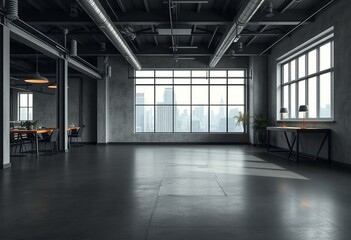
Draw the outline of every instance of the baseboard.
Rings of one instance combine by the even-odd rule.
[[[111,142],[107,143],[98,143],[97,145],[140,145],[251,145],[250,143],[246,143],[230,142]]]

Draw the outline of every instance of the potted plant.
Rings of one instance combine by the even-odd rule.
[[[38,121],[36,120],[29,120],[22,122],[22,123],[21,125],[25,127],[29,130],[33,130],[38,123]]]
[[[242,125],[244,130],[244,133],[246,133],[246,129],[249,119],[250,118],[249,113],[247,113],[239,111],[238,115],[234,117],[236,124],[236,126],[238,126]]]
[[[268,120],[266,116],[263,114],[255,114],[253,118],[253,128],[256,134],[256,139],[258,143],[258,145],[262,144],[265,142],[266,134],[266,128],[268,124]]]

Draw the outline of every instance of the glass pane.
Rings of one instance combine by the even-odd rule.
[[[28,109],[26,108],[20,108],[19,115],[19,119],[20,121],[25,120],[29,120],[28,117]]]
[[[28,106],[28,99],[27,94],[25,94],[21,93],[20,95],[19,93],[20,103],[20,107],[24,107]]]
[[[211,70],[210,73],[210,77],[227,77],[227,71],[225,70]]]
[[[305,89],[306,91],[305,85],[306,81],[304,80],[305,81],[300,81],[298,84],[298,103],[299,107],[301,105],[306,105],[306,94]],[[304,114],[299,112],[299,118],[303,118],[304,116]]]
[[[156,83],[157,84],[173,84],[173,78],[157,78],[155,79]]]
[[[291,61],[290,66],[290,80],[292,81],[296,79],[296,60],[292,60],[294,61]]]
[[[237,126],[234,117],[239,115],[239,112],[244,112],[244,106],[228,106],[228,132],[243,132],[243,126],[241,125]]]
[[[174,104],[191,104],[190,99],[190,86],[174,86]]]
[[[308,73],[309,75],[312,74],[316,73],[317,69],[317,52],[318,51],[314,50],[308,53]]]
[[[156,86],[156,104],[173,104],[173,87],[171,86]]]
[[[173,107],[171,106],[156,106],[156,118],[155,122],[156,126],[155,127],[156,132],[172,132],[173,130],[172,126],[173,124],[173,116],[172,111]]]
[[[192,86],[192,104],[208,104],[208,86]]]
[[[226,119],[227,121],[226,112],[226,107],[224,106],[211,106],[210,109],[210,132],[226,132]]]
[[[292,118],[296,118],[296,84],[291,84],[290,89],[291,87],[291,92],[290,97],[291,101],[290,102],[291,106],[290,113],[290,117]]]
[[[228,104],[237,104],[239,105],[244,104],[244,86],[228,86]]]
[[[241,79],[237,78],[233,79],[234,78],[229,78],[228,80],[228,84],[245,84],[245,79],[243,78],[239,78]]]
[[[174,80],[174,84],[191,84],[190,79],[191,78],[175,78]]]
[[[331,44],[330,42],[320,47],[320,71],[322,71],[326,69],[331,68]]]
[[[154,84],[154,78],[136,78],[135,81],[136,84]]]
[[[210,89],[210,104],[226,104],[226,86],[211,86]]]
[[[136,73],[136,77],[138,78],[153,77],[154,77],[154,71],[152,70],[137,70]]]
[[[154,104],[154,86],[136,86],[136,104]]]
[[[191,75],[190,73],[192,72],[189,70],[175,70],[174,73],[174,77],[190,77]]]
[[[283,91],[283,100],[282,107],[284,107],[288,109],[289,109],[289,86],[284,86]],[[285,117],[289,118],[289,114],[291,113],[287,113]]]
[[[287,83],[289,80],[289,65],[287,64],[286,63],[283,67],[283,83]]]
[[[136,127],[135,131],[138,132],[154,132],[154,107],[152,106],[136,106]]]
[[[331,73],[327,73],[320,76],[320,117],[323,118],[331,118]]]
[[[229,70],[228,73],[228,78],[231,77],[244,77],[245,75],[245,71],[243,70]]]
[[[190,106],[177,106],[175,107],[174,118],[174,131],[177,132],[190,132]]]
[[[193,70],[192,73],[192,77],[208,77],[208,71],[206,70]]]
[[[308,79],[308,104],[309,108],[308,115],[309,118],[317,118],[317,86],[316,77],[315,77]]]
[[[298,63],[298,78],[304,77],[306,74],[306,56],[304,55],[300,57],[299,56]]]
[[[208,106],[193,106],[192,109],[192,132],[208,132]]]
[[[156,77],[173,77],[173,73],[172,70],[156,70]]]
[[[28,105],[29,107],[33,107],[33,94],[31,93],[29,94],[28,95]]]
[[[33,120],[33,108],[28,108],[28,120]]]
[[[211,78],[210,80],[210,84],[227,84],[227,79],[225,78]]]
[[[192,84],[209,84],[209,79],[207,78],[192,78]]]

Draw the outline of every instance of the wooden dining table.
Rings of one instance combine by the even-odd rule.
[[[44,129],[35,129],[31,130],[21,129],[14,129],[10,130],[10,134],[17,134],[21,135],[30,134],[34,134],[35,138],[36,156],[39,157],[39,134],[51,133],[54,129],[55,128],[48,128]]]

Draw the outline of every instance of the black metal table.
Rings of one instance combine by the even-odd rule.
[[[327,141],[327,143],[328,153],[327,160],[330,164],[331,160],[331,131],[330,129],[318,128],[310,128],[290,127],[267,127],[267,151],[270,152],[289,152],[288,159],[290,159],[292,153],[295,145],[296,144],[296,160],[297,164],[300,160],[299,158],[301,153],[300,153],[299,149],[300,141],[300,135],[303,134],[308,134],[312,133],[324,134],[323,138],[319,147],[313,158],[316,161],[319,157],[320,159],[319,155],[326,141]],[[289,149],[287,151],[281,150],[278,151],[270,149],[270,136],[272,131],[283,132]],[[293,137],[292,142],[290,142],[288,137],[287,134],[288,132],[292,133]]]

